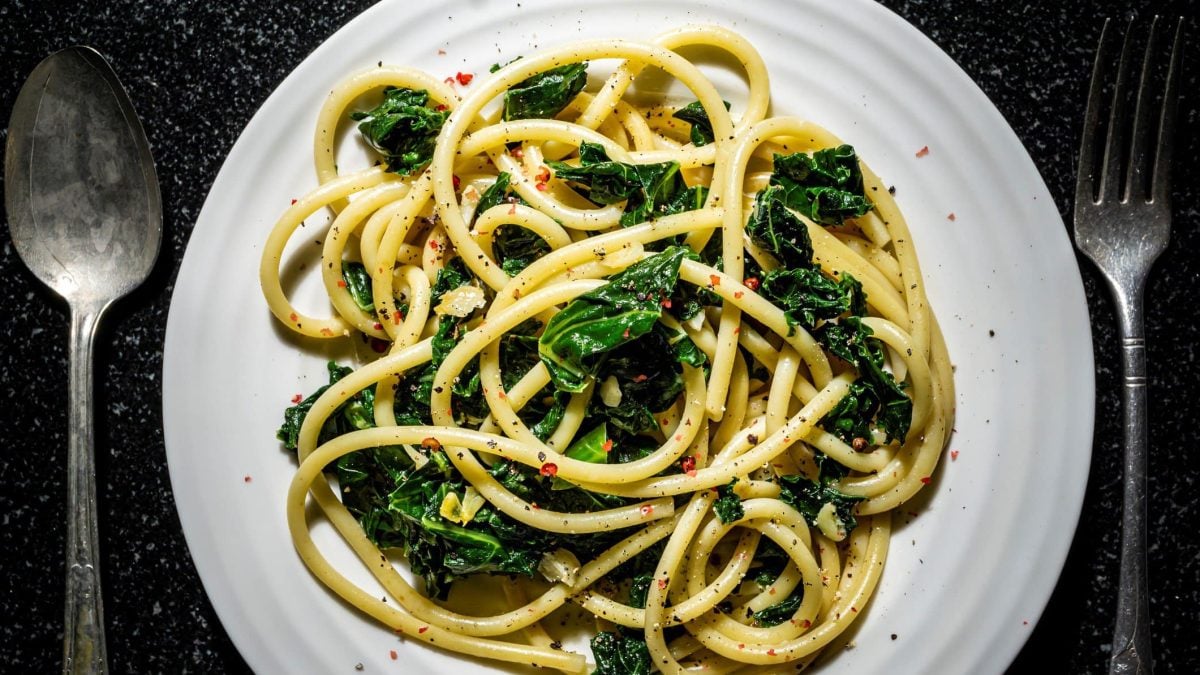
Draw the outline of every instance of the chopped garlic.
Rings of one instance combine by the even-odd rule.
[[[841,541],[846,538],[847,533],[842,522],[836,513],[836,507],[832,502],[824,504],[818,513],[816,519],[816,525],[826,537],[834,541]]]
[[[473,285],[463,285],[444,294],[441,303],[433,310],[438,314],[465,317],[469,315],[476,309],[482,307],[487,303],[482,289]]]
[[[602,402],[608,407],[616,407],[620,405],[622,398],[622,392],[615,376],[611,375],[601,383],[599,392]]]
[[[461,503],[458,495],[454,492],[448,492],[444,497],[439,510],[440,515],[446,520],[462,524],[461,515]]]
[[[574,587],[578,580],[578,575],[581,565],[576,556],[568,550],[560,548],[544,555],[537,570],[549,581],[556,582],[560,581],[570,587]]]
[[[460,509],[460,513],[462,517],[462,524],[466,524],[471,521],[478,511],[486,502],[485,498],[472,486],[467,486],[462,501],[462,505]]]

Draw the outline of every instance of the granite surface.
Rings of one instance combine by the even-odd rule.
[[[111,664],[114,672],[241,672],[247,669],[210,606],[188,553],[173,503],[161,432],[162,343],[173,284],[196,215],[226,154],[257,106],[308,53],[369,3],[304,0],[217,4],[198,0],[36,2],[0,3],[0,119],[7,119],[23,77],[48,53],[71,44],[92,44],[111,60],[146,124],[161,180],[165,221],[163,252],[148,284],[111,310],[97,343],[97,473],[103,548],[102,566]],[[61,656],[65,490],[66,308],[21,266],[6,226],[0,228],[0,313],[5,325],[0,362],[0,428],[4,439],[0,451],[0,671],[21,672],[53,671]],[[1200,598],[1200,459],[1195,432],[1200,402],[1196,296],[1200,291],[1200,174],[1197,170],[1197,49],[1185,61],[1171,247],[1158,263],[1147,287],[1151,442],[1149,483],[1151,603],[1156,663],[1160,673],[1200,673],[1200,644],[1195,632]],[[1048,0],[1044,2],[888,0],[884,3],[932,38],[980,85],[1016,130],[1041,171],[1065,219],[1070,222],[1076,148],[1093,49],[1105,16],[1194,13],[1190,2]],[[1099,673],[1106,669],[1118,566],[1120,485],[1119,354],[1111,302],[1096,270],[1079,259],[1093,323],[1098,405],[1094,459],[1081,522],[1055,593],[1010,672]]]

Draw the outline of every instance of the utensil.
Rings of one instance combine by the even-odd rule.
[[[1168,243],[1171,225],[1170,172],[1183,20],[1177,20],[1157,124],[1153,121],[1156,86],[1154,54],[1161,31],[1159,17],[1155,17],[1148,32],[1136,92],[1136,106],[1130,123],[1130,72],[1134,55],[1135,25],[1131,20],[1120,38],[1110,19],[1105,21],[1095,60],[1081,144],[1075,200],[1074,227],[1077,247],[1095,263],[1109,284],[1115,300],[1123,349],[1124,472],[1121,559],[1117,612],[1109,673],[1150,673],[1152,669],[1146,569],[1146,475],[1147,457],[1146,359],[1143,320],[1143,290],[1147,274]],[[1110,57],[1119,39],[1122,43],[1114,84],[1108,87]],[[1109,109],[1107,124],[1101,127],[1103,108]]]
[[[43,282],[66,300],[70,308],[70,354],[68,398],[68,523],[64,650],[64,672],[107,672],[98,548],[92,407],[94,338],[101,316],[112,303],[145,281],[156,259],[161,241],[161,206],[157,180],[148,142],[131,104],[110,65],[91,47],[71,47],[49,56],[34,69],[20,91],[11,115],[5,162],[6,204],[13,243],[24,263]]]

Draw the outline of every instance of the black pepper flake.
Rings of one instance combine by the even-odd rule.
[[[895,641],[898,637],[897,634],[893,633],[890,636],[891,640]]]
[[[544,462],[546,458],[546,456],[545,452],[539,451],[537,456],[539,462]]]

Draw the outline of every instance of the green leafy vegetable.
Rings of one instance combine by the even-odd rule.
[[[719,498],[713,504],[714,511],[721,523],[727,524],[741,519],[745,514],[741,499],[732,489],[739,479],[735,478],[729,484],[718,487]]]
[[[606,450],[605,446],[609,441],[606,424],[601,424],[574,441],[564,454],[568,457],[582,461],[596,463],[607,463],[607,456],[611,448],[611,443]]]
[[[648,648],[641,636],[631,633],[606,632],[599,632],[590,642],[597,668],[592,675],[649,675],[652,671],[652,664]]]
[[[637,575],[632,579],[629,591],[629,606],[637,608],[645,608],[650,585],[653,581],[653,574],[646,573]]]
[[[371,279],[363,264],[358,262],[343,262],[342,275],[348,291],[357,306],[365,312],[374,313],[374,304],[372,290]]]
[[[669,298],[678,278],[679,266],[686,252],[683,247],[673,247],[634,264],[612,278],[607,284],[576,298],[550,320],[538,342],[539,355],[549,371],[553,382],[560,391],[581,392],[590,378],[595,376],[606,355],[621,345],[651,332],[661,315],[663,300]]]
[[[753,613],[753,621],[756,626],[765,627],[775,626],[791,619],[801,604],[804,596],[802,584],[794,592],[781,602],[771,605]]]
[[[814,337],[836,356],[854,365],[860,374],[861,387],[852,387],[851,394],[856,396],[856,401],[835,407],[830,416],[839,413],[834,420],[834,432],[848,425],[856,431],[861,430],[862,423],[846,422],[848,416],[873,413],[877,424],[885,433],[889,442],[895,440],[903,442],[907,435],[911,422],[913,404],[893,375],[883,369],[884,357],[882,344],[872,337],[873,331],[857,317],[845,317],[836,322],[828,322],[814,331]]]
[[[609,158],[602,145],[584,142],[580,146],[580,166],[573,166],[563,162],[547,162],[559,179],[572,182],[581,193],[596,204],[615,204],[623,201],[627,204],[620,220],[621,226],[629,226],[692,208],[694,204],[702,205],[707,193],[697,188],[689,189],[683,179],[678,162],[639,164],[629,164],[613,161]]]
[[[773,185],[762,190],[756,196],[751,214],[746,226],[746,231],[757,244],[768,250],[787,268],[808,268],[812,266],[813,249],[807,226],[788,208],[784,187]]]
[[[840,280],[834,280],[824,275],[817,268],[784,268],[780,267],[767,273],[761,281],[760,294],[782,310],[790,328],[798,325],[811,332],[819,320],[829,320],[846,313],[865,315],[865,299],[861,284],[851,275],[845,272]]]
[[[803,475],[785,475],[777,477],[781,490],[780,499],[800,512],[810,524],[815,525],[818,514],[826,504],[833,504],[837,517],[848,534],[858,525],[853,511],[856,504],[866,498],[845,494],[832,485],[835,481],[845,475],[845,468],[821,453],[817,453],[817,461],[819,468],[818,478],[815,482]]]
[[[508,276],[516,276],[530,264],[549,253],[551,249],[548,243],[532,231],[513,224],[507,224],[497,228],[493,237],[493,249],[497,261]],[[502,203],[525,203],[510,189],[511,177],[508,172],[501,172],[494,183],[483,193],[476,208],[477,216]]]
[[[348,432],[373,427],[374,389],[366,388],[339,406],[326,420],[318,436],[318,445]],[[284,422],[275,434],[287,450],[296,450],[300,430],[306,416],[318,398],[331,386],[353,372],[352,368],[338,365],[331,360],[327,365],[329,383],[321,387],[308,397],[284,411]]]
[[[774,168],[770,185],[782,188],[787,206],[801,213],[814,222],[829,225],[841,225],[846,219],[864,216],[873,207],[864,192],[862,175],[854,149],[848,145],[818,150],[810,156],[803,152],[786,155],[774,155]]]
[[[449,113],[443,110],[437,110],[428,106],[428,91],[389,87],[384,90],[384,100],[378,107],[366,112],[360,111],[351,113],[351,118],[359,122],[358,127],[365,141],[385,158],[389,171],[409,175],[423,168],[432,158],[436,138]]]
[[[583,62],[556,67],[533,76],[517,84],[505,93],[503,117],[504,121],[535,118],[553,118],[565,108],[585,86],[587,81],[587,63]]]
[[[690,139],[694,146],[699,147],[713,142],[714,136],[711,121],[702,104],[697,100],[677,110],[672,116],[676,118],[691,124]],[[730,109],[729,101],[723,101],[726,111]]]

